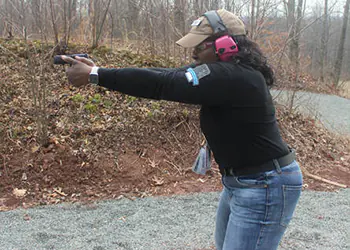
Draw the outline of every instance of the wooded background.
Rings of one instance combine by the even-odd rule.
[[[297,78],[300,71],[306,71],[323,82],[337,86],[343,81],[350,77],[349,67],[350,63],[349,51],[350,47],[350,39],[347,35],[349,30],[348,26],[349,0],[323,0],[319,2],[308,0],[208,0],[35,0],[0,0],[0,36],[9,39],[17,38],[24,39],[39,39],[57,44],[57,52],[62,52],[74,42],[87,43],[93,48],[103,45],[114,49],[121,45],[132,49],[143,50],[153,55],[164,55],[167,59],[177,57],[185,61],[190,59],[190,53],[178,47],[174,42],[188,31],[193,20],[208,10],[224,8],[235,13],[241,17],[245,23],[250,37],[259,43],[269,58],[275,65],[281,63],[291,68]]]

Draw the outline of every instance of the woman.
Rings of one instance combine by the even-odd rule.
[[[194,48],[193,57],[196,66],[176,69],[143,69],[135,68],[113,69],[98,68],[90,61],[84,58],[61,57],[73,66],[67,69],[68,80],[75,86],[85,85],[89,82],[133,96],[181,102],[201,105],[200,120],[202,130],[218,164],[222,175],[223,188],[217,212],[215,239],[217,249],[243,250],[265,250],[277,249],[279,243],[293,214],[301,192],[302,184],[302,177],[300,169],[295,159],[295,154],[282,140],[277,124],[274,107],[268,86],[272,85],[274,81],[273,71],[268,65],[258,46],[247,38],[243,22],[233,13],[221,9],[217,11],[209,11],[193,22],[190,32],[177,42],[181,47]]]

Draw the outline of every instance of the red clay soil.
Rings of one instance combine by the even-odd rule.
[[[93,150],[89,154],[87,145],[85,149],[75,149],[67,143],[63,143],[54,138],[50,140],[50,144],[33,152],[29,150],[15,150],[10,154],[3,155],[4,161],[1,169],[0,196],[0,210],[6,210],[13,209],[19,206],[29,207],[34,205],[59,203],[64,201],[75,202],[89,202],[94,200],[128,198],[180,194],[199,192],[217,191],[221,190],[220,177],[215,163],[211,172],[207,176],[202,176],[192,173],[191,166],[197,154],[199,136],[195,130],[196,122],[184,121],[172,122],[171,126],[158,126],[159,130],[151,130],[141,138],[138,132],[136,137],[129,136],[127,130],[119,134],[119,139],[108,142],[107,138],[117,134],[104,131],[97,133],[92,133],[88,139]],[[324,145],[314,151],[306,135],[299,135],[305,137],[296,139],[296,146],[305,149],[298,151],[302,167],[315,175],[350,186],[349,155],[340,151],[331,156],[324,156]],[[339,187],[305,177],[305,189],[311,190],[334,191]],[[14,190],[17,189],[27,191],[23,196],[16,196]],[[292,117],[300,122],[306,122],[300,117]],[[326,140],[319,136],[312,141]],[[305,139],[308,143],[298,146]],[[294,144],[293,140],[289,138],[290,142]],[[294,132],[295,137],[299,136]],[[284,123],[288,122],[287,118]],[[327,145],[331,145],[329,141]]]

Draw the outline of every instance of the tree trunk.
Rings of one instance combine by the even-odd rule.
[[[174,38],[178,40],[181,36],[185,34],[185,12],[184,14],[185,8],[185,1],[183,0],[175,0],[175,4],[174,9],[175,7],[174,13],[174,17],[175,27],[177,30],[177,34],[180,34],[180,36],[178,35]]]
[[[32,12],[34,19],[34,27],[36,27],[37,28],[33,30],[35,30],[41,32],[42,28],[41,23],[41,17],[40,4],[40,0],[32,0],[31,2],[31,6]]]
[[[58,47],[59,41],[58,30],[57,25],[55,21],[56,17],[55,16],[55,12],[53,3],[52,1],[54,0],[50,0],[49,2],[50,6],[51,20],[52,26],[54,33],[54,37],[55,43]],[[56,50],[60,50],[59,48]]]
[[[103,14],[102,12],[102,20],[100,24],[96,23],[98,22],[96,21],[95,29],[96,35],[95,33],[94,37],[95,38],[93,42],[92,48],[94,48],[98,47],[99,40],[100,40],[104,25],[109,8],[111,1],[112,0],[108,0],[108,3],[104,12]],[[98,13],[99,17],[101,13]],[[95,13],[96,15],[96,12]]]
[[[65,47],[67,43],[67,3],[66,1],[68,0],[63,0],[63,15],[64,13],[63,20],[64,24],[62,25],[64,25],[63,30],[64,35],[62,36],[64,36],[63,41],[61,41],[64,45]]]
[[[211,0],[210,9],[211,10],[217,10],[219,7],[219,0]]]
[[[255,31],[256,20],[255,16],[256,0],[251,0],[251,16],[250,35],[251,39],[253,39],[254,41]]]
[[[8,22],[7,20],[6,24],[7,38],[10,39],[12,39],[14,37],[13,32],[13,16],[12,12],[13,12],[11,7],[11,3],[7,0],[6,2],[5,0],[5,7],[7,15]]]
[[[298,0],[297,13],[297,18],[294,23],[292,29],[292,33],[295,35],[292,37],[291,46],[291,57],[291,64],[294,69],[294,73],[295,73],[293,81],[293,85],[297,87],[298,86],[300,71],[300,59],[299,61],[300,47],[299,42],[301,34],[302,9],[303,7],[303,0]],[[290,111],[292,110],[294,106],[294,102],[296,95],[297,88],[294,88],[296,89],[292,92],[289,109]]]
[[[225,9],[229,11],[234,12],[234,8],[235,4],[234,1],[229,0],[225,0]]]
[[[328,26],[328,0],[325,0],[324,3],[324,10],[323,23],[323,27],[321,41],[321,47],[320,66],[320,78],[321,82],[324,82],[325,81],[324,77],[325,73],[324,71],[325,71],[324,67],[325,67],[327,51],[327,44]]]
[[[198,17],[203,13],[200,13],[200,1],[202,0],[194,0],[193,2],[194,12],[196,17]]]
[[[127,4],[128,8],[128,13],[127,18],[128,22],[127,23],[127,27],[128,31],[134,31],[138,34],[140,30],[138,24],[139,14],[139,10],[134,0],[128,0]]]
[[[261,10],[261,0],[257,0],[256,4],[256,8],[255,25],[255,29],[254,33],[255,33],[254,37],[256,41],[258,39],[260,34],[260,30],[262,29],[263,21],[264,16],[265,8],[262,8]]]
[[[341,73],[343,59],[344,47],[346,36],[347,26],[348,22],[349,8],[350,0],[347,0],[345,5],[344,7],[344,11],[342,28],[341,33],[338,50],[334,68],[334,86],[337,88],[339,86],[339,82]]]
[[[92,42],[92,47],[94,47],[96,43],[96,24],[97,26],[96,19],[97,19],[96,14],[96,0],[89,0],[88,10],[89,20],[89,24],[91,32]]]
[[[288,38],[289,44],[289,59],[292,65],[296,63],[296,59],[295,54],[296,56],[296,51],[297,45],[295,39],[295,24],[296,26],[295,17],[295,0],[288,0],[287,5],[287,24],[289,32]]]
[[[295,53],[294,57],[295,57],[294,65],[297,73],[298,72],[299,72],[300,66],[300,45],[299,43],[301,35],[301,28],[302,16],[303,0],[298,0],[297,13],[297,17],[295,25],[295,32],[294,39]],[[295,74],[297,75],[299,74]]]
[[[25,40],[27,40],[27,30],[26,17],[26,13],[27,3],[23,0],[21,2],[21,20],[22,32],[24,33],[22,33]]]
[[[112,13],[109,11],[108,13],[111,21],[111,25],[110,38],[110,45],[111,51],[113,51],[113,47],[114,33],[113,34],[114,30],[114,19]]]

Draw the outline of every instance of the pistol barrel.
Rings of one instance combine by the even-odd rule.
[[[54,64],[62,64],[60,65],[69,64],[60,57],[63,55],[57,55],[55,56],[54,57]],[[74,54],[70,55],[64,55],[72,58],[73,58],[77,57],[75,56],[82,57],[88,58],[88,55],[86,54]]]

